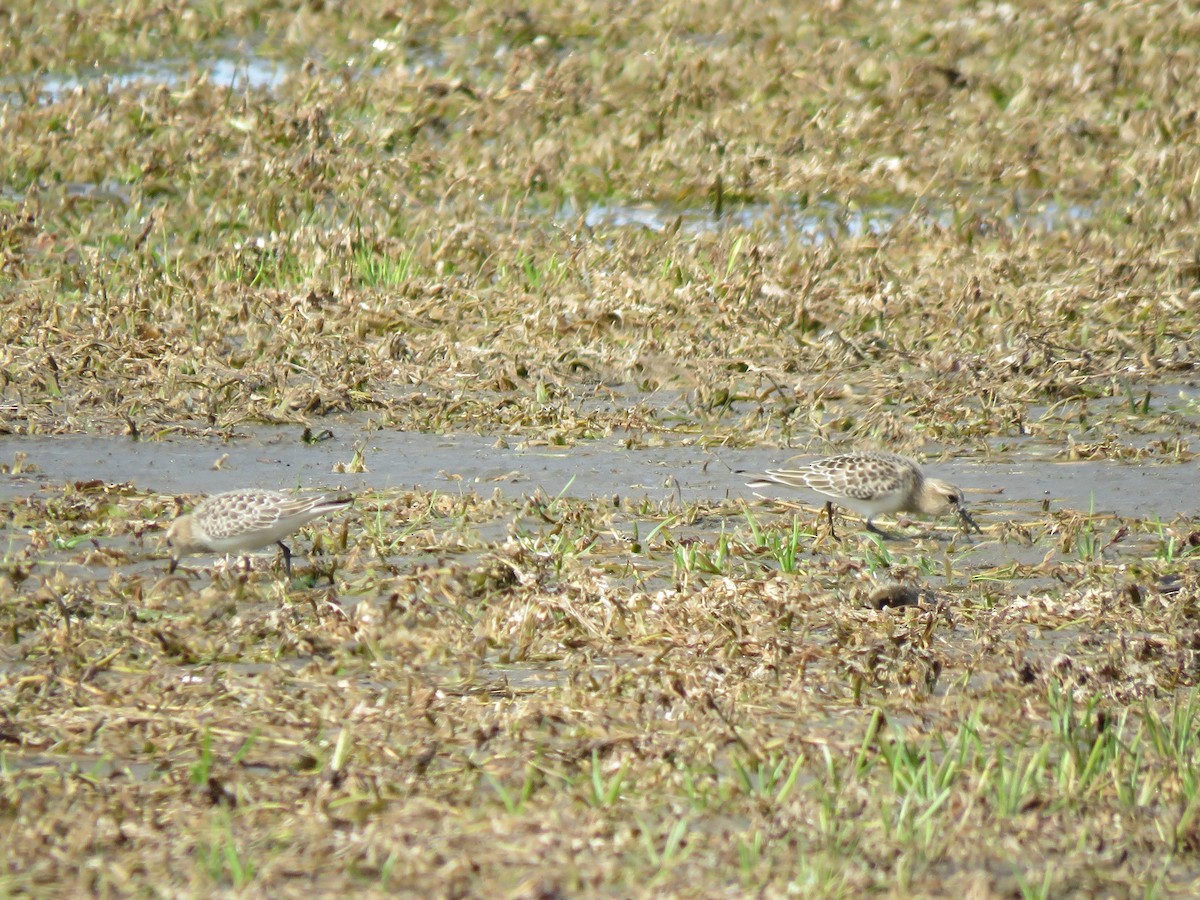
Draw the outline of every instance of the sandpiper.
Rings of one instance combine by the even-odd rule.
[[[917,512],[929,515],[942,515],[954,511],[964,526],[982,532],[966,509],[959,489],[942,480],[926,477],[916,463],[899,455],[881,452],[854,452],[825,458],[794,469],[770,470],[747,485],[756,488],[776,484],[806,488],[832,498],[825,503],[831,535],[836,538],[833,525],[834,501],[865,516],[867,529],[878,534],[887,535],[873,524],[874,516],[902,512]]]
[[[169,572],[174,572],[182,555],[201,553],[241,554],[277,543],[283,552],[287,575],[291,577],[291,551],[282,539],[313,519],[353,503],[353,498],[328,495],[297,496],[275,491],[247,489],[214,494],[199,502],[192,511],[175,519],[165,537],[172,552]]]

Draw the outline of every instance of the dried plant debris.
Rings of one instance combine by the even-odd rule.
[[[35,823],[94,845],[94,864],[114,887],[145,885],[143,870],[120,861],[152,844],[173,864],[153,877],[178,886],[280,885],[322,854],[350,845],[356,861],[311,873],[330,886],[356,879],[384,845],[395,863],[370,870],[381,890],[457,876],[465,893],[540,880],[569,891],[590,881],[635,889],[626,854],[576,857],[573,840],[600,827],[632,854],[649,827],[676,856],[664,873],[661,856],[634,856],[641,879],[655,872],[671,890],[754,880],[782,889],[798,876],[790,849],[798,841],[819,859],[827,892],[840,885],[884,888],[888,854],[923,862],[917,881],[933,887],[968,873],[997,889],[1032,876],[1004,848],[1037,809],[1037,841],[1062,864],[1050,877],[1064,885],[1131,885],[1151,870],[1065,840],[1120,810],[1167,878],[1188,878],[1177,852],[1160,845],[1161,815],[1131,802],[1144,791],[1183,807],[1187,788],[1171,774],[1199,728],[1200,599],[1187,528],[1130,522],[1119,563],[1084,536],[1102,523],[1046,517],[1029,525],[1043,562],[1002,567],[998,560],[1026,545],[998,538],[957,548],[932,535],[826,543],[800,526],[805,516],[729,505],[685,508],[531,495],[524,501],[403,491],[367,493],[335,520],[319,519],[298,531],[294,579],[282,581],[274,563],[228,569],[199,558],[192,578],[169,576],[161,536],[177,504],[126,485],[80,484],[0,504],[9,546],[0,574],[2,713],[6,796],[19,825],[9,849],[22,884],[75,884],[77,867],[40,854]],[[937,842],[901,809],[924,809],[924,822],[968,828],[975,841]],[[154,834],[121,838],[147,807],[160,816]],[[838,812],[837,834],[805,812],[817,805]],[[502,837],[537,835],[536,856]],[[937,796],[927,797],[926,767],[941,780]],[[105,788],[80,795],[68,786],[79,779]],[[849,859],[837,853],[847,839],[866,849]],[[469,856],[476,866],[461,872],[450,861]],[[784,820],[789,838],[768,838]]]
[[[1017,8],[1010,4],[394,4],[217,5],[179,11],[139,0],[108,8],[16,2],[1,16],[0,203],[0,768],[10,894],[423,893],[440,896],[1195,895],[1200,616],[1194,479],[1200,289],[1194,33],[1167,3]],[[163,537],[181,508],[143,472],[65,479],[32,439],[106,435],[126,446],[203,447],[197,480],[240,475],[236,434],[273,425],[334,459],[319,473],[359,494],[354,507],[298,528],[291,580],[270,551],[245,566],[202,554],[171,574]],[[982,535],[934,521],[877,541],[848,513],[835,542],[816,508],[696,489],[667,464],[649,481],[618,467],[601,492],[536,483],[528,460],[613,447],[633,461],[682,445],[735,468],[744,454],[897,451],[960,483]],[[391,477],[373,433],[473,434],[513,459],[447,471],[434,483]]]

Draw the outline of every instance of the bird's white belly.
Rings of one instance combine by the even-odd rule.
[[[906,497],[901,492],[869,499],[864,499],[845,497],[832,497],[834,504],[846,507],[869,519],[879,515],[889,515],[902,511],[906,505]]]
[[[284,539],[296,528],[292,526],[276,526],[269,528],[226,537],[210,538],[207,542],[215,553],[233,553],[249,551],[264,548]]]

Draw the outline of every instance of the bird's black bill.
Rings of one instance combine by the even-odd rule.
[[[968,532],[972,530],[977,533],[982,534],[982,530],[964,506],[960,505],[956,505],[956,512],[960,520],[964,527]]]

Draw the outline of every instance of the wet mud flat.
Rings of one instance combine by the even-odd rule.
[[[790,801],[855,805],[918,797],[915,774],[931,766],[946,785],[984,796],[1000,818],[979,817],[975,827],[992,834],[1049,791],[1070,788],[1063,767],[1103,765],[1130,785],[1130,810],[1162,783],[1149,774],[1195,732],[1197,707],[1176,701],[1151,716],[1165,685],[1182,685],[1192,676],[1197,586],[1191,566],[1173,563],[1164,543],[1187,547],[1190,531],[1182,521],[1151,529],[1138,514],[1148,502],[1133,476],[1123,488],[1105,493],[1111,509],[1090,505],[1099,483],[1121,488],[1138,470],[1121,463],[978,464],[959,459],[935,466],[968,489],[986,534],[965,538],[948,523],[901,527],[899,538],[882,543],[843,526],[837,544],[820,534],[818,510],[754,501],[736,477],[694,447],[499,450],[486,439],[374,434],[363,455],[369,472],[333,472],[361,442],[359,435],[311,446],[261,433],[218,444],[147,445],[134,454],[114,439],[53,438],[54,452],[23,444],[43,470],[14,486],[5,506],[95,512],[111,507],[133,510],[129,519],[88,514],[50,535],[8,527],[9,551],[1,584],[9,637],[1,676],[16,705],[3,731],[9,793],[61,820],[78,808],[61,787],[73,781],[103,787],[105,809],[123,816],[120,826],[103,817],[88,827],[99,843],[152,845],[133,824],[138,809],[160,809],[157,827],[192,837],[179,864],[213,881],[268,877],[274,855],[262,836],[302,830],[310,847],[348,832],[372,878],[429,877],[441,869],[373,834],[404,830],[420,844],[501,841],[493,866],[537,865],[499,830],[464,824],[442,798],[493,806],[493,816],[540,834],[548,815],[559,829],[581,829],[592,813],[633,804],[649,826],[664,790],[696,804],[685,825],[655,825],[664,841],[679,828],[692,846],[719,857],[708,830],[740,836],[784,815]],[[292,583],[264,558],[249,572],[201,560],[175,578],[154,551],[153,534],[174,508],[157,493],[276,479],[357,489],[364,495],[346,520],[307,528],[293,544],[304,558]],[[1052,503],[988,492],[1042,475]],[[104,493],[76,473],[140,486],[93,504]],[[1051,714],[1034,719],[1010,704],[1038,696]],[[542,837],[543,852],[571,854],[570,842]],[[368,868],[386,847],[395,862],[388,872]],[[208,468],[215,452],[229,453],[230,472]],[[71,543],[80,533],[96,533],[99,546]],[[879,596],[916,604],[875,609]]]
[[[1200,602],[1197,462],[1200,287],[1194,39],[1168,3],[1028,10],[1005,4],[359,4],[165,9],[139,0],[120,5],[15,4],[0,17],[0,455],[0,893],[37,895],[690,896],[1196,896],[1200,869]],[[883,520],[893,537],[879,540],[846,513],[834,541],[812,494],[755,495],[740,472],[858,448],[894,449],[962,488],[983,534],[964,534],[952,520]],[[167,572],[164,527],[201,494],[242,486],[354,492],[354,506],[298,529],[292,578],[272,551],[243,562],[198,555]]]

